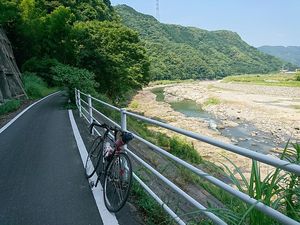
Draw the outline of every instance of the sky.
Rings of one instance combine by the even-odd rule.
[[[184,0],[160,0],[159,8],[160,22],[165,23],[197,27],[208,30],[230,30],[236,32],[248,43],[253,46],[258,47],[264,45],[300,46],[300,0]],[[122,4],[126,4],[132,7],[136,10],[145,14],[156,16],[156,0],[111,0],[112,5]]]

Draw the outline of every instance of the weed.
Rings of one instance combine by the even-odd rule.
[[[216,105],[220,104],[221,102],[221,100],[215,97],[210,97],[212,98],[208,98],[203,104],[203,106]]]
[[[130,109],[137,109],[139,107],[139,103],[136,101],[132,101],[129,106]]]
[[[193,144],[189,143],[185,140],[179,137],[176,137],[176,136],[169,139],[170,145],[170,151],[173,155],[177,156],[182,159],[194,164],[199,164],[202,162],[202,158],[194,147]]]
[[[299,187],[300,181],[299,176],[289,172],[286,172],[278,168],[274,171],[270,173],[263,179],[261,175],[259,164],[254,159],[252,163],[251,175],[249,181],[245,177],[239,168],[231,161],[227,159],[235,168],[237,175],[234,175],[228,167],[224,165],[224,167],[234,185],[242,192],[246,193],[251,197],[267,205],[286,214],[290,217],[296,220],[300,220]],[[239,223],[240,224],[244,221],[248,224],[262,225],[267,224],[278,224],[278,222],[257,210],[252,206],[244,205],[244,215]],[[300,148],[299,144],[293,144],[291,149],[288,148],[289,144],[287,144],[281,156],[281,159],[285,159],[292,163],[300,163]]]
[[[19,100],[17,100],[13,99],[15,100],[10,100],[1,105],[0,106],[0,115],[3,115],[16,110],[20,107],[21,103],[21,101]]]
[[[165,224],[175,225],[175,223],[155,200],[145,192],[138,182],[134,181],[133,182],[131,190],[131,198],[136,206],[138,206],[138,207],[143,214],[144,215],[144,219],[147,225],[154,225],[159,224],[163,225]]]

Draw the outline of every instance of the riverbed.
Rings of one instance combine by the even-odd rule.
[[[215,81],[216,82],[200,82],[182,83],[145,88],[136,95],[133,100],[135,106],[132,110],[142,113],[146,116],[154,118],[158,118],[172,125],[204,135],[211,137],[224,142],[233,144],[266,154],[278,155],[289,138],[293,141],[299,141],[300,133],[299,129],[300,125],[300,111],[298,107],[300,104],[300,97],[299,88],[271,87],[265,87],[256,85],[226,84]],[[230,159],[248,175],[251,167],[251,160],[246,158],[224,150],[192,139],[187,139],[192,142],[202,157],[214,163],[224,163],[233,169],[232,165],[225,160],[224,156]],[[173,132],[155,127],[151,129],[156,129],[170,136],[178,135]],[[262,173],[268,174],[270,167],[266,166],[262,166]]]
[[[277,149],[284,148],[284,147],[288,138],[286,135],[284,140],[279,142],[272,138],[272,136],[266,132],[260,130],[254,125],[248,122],[244,121],[241,123],[237,118],[232,122],[233,126],[226,126],[221,119],[218,118],[213,114],[204,110],[200,104],[193,100],[187,99],[180,99],[180,100],[168,102],[173,110],[181,113],[188,117],[205,121],[207,122],[209,128],[218,132],[222,135],[226,137],[230,138],[231,142],[235,145],[266,154],[272,150]],[[164,87],[152,88],[150,91],[156,95],[156,101],[165,102]]]

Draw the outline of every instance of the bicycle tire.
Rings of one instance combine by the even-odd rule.
[[[104,202],[107,209],[111,212],[118,212],[125,204],[128,198],[132,183],[132,165],[130,160],[127,154],[123,152],[116,156],[115,156],[108,166],[105,175],[103,192],[104,198]],[[115,204],[116,196],[120,199]]]
[[[98,136],[93,142],[88,153],[88,154],[85,165],[85,174],[87,178],[89,178],[93,176],[97,169],[99,165],[100,158],[102,154],[103,150],[103,140],[101,136]]]

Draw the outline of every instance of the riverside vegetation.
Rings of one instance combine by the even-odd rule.
[[[234,82],[247,83],[263,85],[272,86],[277,86],[296,87],[300,87],[300,72],[296,73],[298,74],[293,74],[289,75],[285,74],[267,74],[269,75],[263,74],[242,75],[238,76],[230,76],[223,79],[224,82]]]

